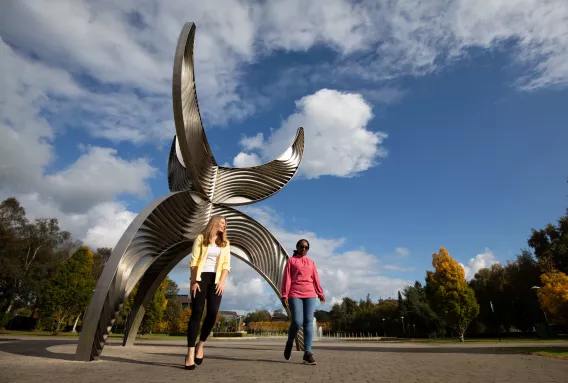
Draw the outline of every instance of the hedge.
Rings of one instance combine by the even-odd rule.
[[[247,335],[247,333],[243,332],[214,332],[213,335],[213,337],[246,337]]]

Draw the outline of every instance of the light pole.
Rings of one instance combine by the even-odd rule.
[[[551,337],[552,337],[552,333],[550,329],[550,325],[545,311],[543,309],[540,303],[540,300],[538,300],[538,294],[537,295],[537,301],[538,301],[540,310],[543,312],[546,324],[548,336]],[[542,287],[536,286],[534,286],[530,288],[536,292]]]
[[[385,339],[387,337],[386,332],[385,322],[385,318],[382,318],[383,326],[384,335]]]
[[[400,317],[402,322],[403,336],[404,338],[405,334],[404,320],[404,316],[402,316]]]

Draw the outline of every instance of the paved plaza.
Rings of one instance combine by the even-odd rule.
[[[105,347],[100,362],[74,362],[73,358],[77,341],[63,338],[1,336],[0,341],[0,382],[19,382],[96,383],[116,381],[125,382],[287,382],[439,382],[566,382],[568,375],[568,361],[504,352],[501,348],[514,346],[531,347],[529,343],[515,344],[486,344],[482,343],[464,344],[365,343],[320,341],[315,343],[314,352],[318,362],[318,366],[306,366],[301,363],[302,353],[294,352],[290,361],[284,360],[282,355],[283,339],[214,340],[208,341],[204,363],[193,371],[186,371],[182,367],[185,349],[182,341],[139,341],[134,347],[124,348],[117,339]],[[553,342],[553,346],[568,346]]]

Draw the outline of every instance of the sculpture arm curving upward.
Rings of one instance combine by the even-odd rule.
[[[172,90],[174,118],[176,133],[169,158],[168,175],[169,186],[171,191],[193,190],[211,202],[232,206],[251,204],[267,198],[281,190],[293,177],[297,171],[302,160],[304,148],[304,132],[300,126],[293,144],[280,157],[261,165],[248,168],[227,168],[218,166],[208,143],[201,118],[198,104],[194,73],[193,48],[196,28],[194,23],[186,23],[182,30],[175,54]]]

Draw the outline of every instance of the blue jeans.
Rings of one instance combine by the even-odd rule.
[[[288,342],[293,342],[299,330],[303,325],[305,350],[307,352],[311,352],[312,347],[313,329],[313,321],[315,308],[316,298],[289,298],[288,301],[292,317],[291,320],[291,324],[288,331]]]

